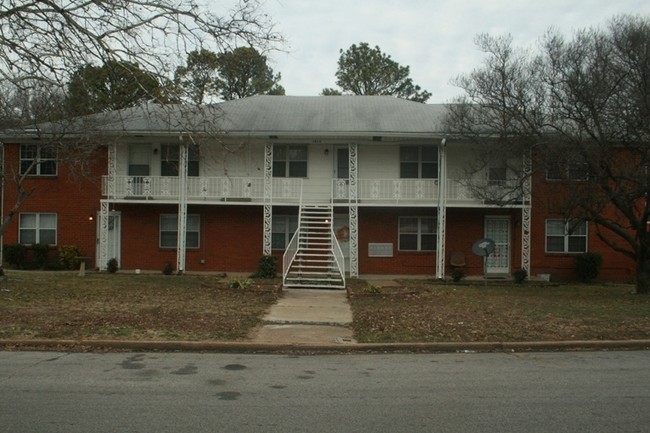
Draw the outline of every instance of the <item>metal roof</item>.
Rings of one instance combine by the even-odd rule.
[[[18,131],[5,131],[2,136],[7,137],[30,136],[56,134],[88,134],[93,132],[110,135],[165,135],[221,132],[229,135],[266,136],[411,136],[431,137],[443,134],[442,119],[446,110],[445,105],[430,105],[388,96],[275,96],[265,95],[234,100],[205,106],[144,104],[140,106],[106,113],[95,114],[61,122],[43,124]]]

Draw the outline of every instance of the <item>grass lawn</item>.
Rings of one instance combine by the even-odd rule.
[[[274,287],[280,281],[252,280],[247,289],[230,289],[228,280],[220,280],[212,276],[197,275],[167,276],[160,274],[108,274],[88,273],[84,278],[70,272],[33,272],[8,270],[6,281],[0,282],[0,339],[30,338],[164,340],[233,340],[245,337],[252,328],[259,324],[265,310],[276,301],[278,294]]]
[[[549,340],[650,339],[650,296],[636,295],[630,285],[575,284],[559,285],[528,282],[524,284],[489,282],[487,288],[482,284],[442,283],[424,280],[399,280],[400,288],[384,288],[378,293],[368,293],[370,287],[367,282],[357,281],[351,284],[351,303],[353,311],[355,336],[359,342],[423,342],[540,341]]]

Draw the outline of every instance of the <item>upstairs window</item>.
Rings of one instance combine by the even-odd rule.
[[[180,145],[176,145],[165,144],[161,146],[161,176],[179,176]],[[187,175],[193,177],[199,177],[199,151],[197,146],[191,146],[188,148]]]
[[[39,244],[56,245],[57,241],[57,214],[53,213],[21,213],[19,219],[19,243],[25,245]]]
[[[583,221],[571,220],[567,221],[560,219],[550,219],[546,221],[546,252],[553,253],[582,253],[587,251],[587,222]]]
[[[306,145],[273,145],[273,177],[288,177],[303,178],[307,177],[307,165],[308,153]]]
[[[399,251],[435,251],[437,242],[436,225],[436,219],[432,217],[399,217]]]
[[[20,174],[26,174],[38,176],[53,176],[57,175],[57,151],[55,146],[51,145],[29,144],[22,144],[20,147]]]
[[[437,147],[430,145],[422,146],[400,146],[400,178],[405,179],[434,179],[438,178],[438,154]]]
[[[577,163],[569,161],[555,161],[546,171],[546,180],[566,180],[583,181],[588,179],[588,166],[584,163]]]

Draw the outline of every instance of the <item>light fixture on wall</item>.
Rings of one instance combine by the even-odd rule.
[[[326,155],[330,154],[329,153],[329,148],[325,148],[324,153]]]
[[[91,214],[89,214],[88,219],[88,221],[92,221],[94,220],[94,216],[91,212]]]
[[[158,154],[158,148],[154,148],[153,150],[153,154],[156,155]]]

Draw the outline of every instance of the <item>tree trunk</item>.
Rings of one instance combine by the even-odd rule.
[[[637,263],[637,269],[636,292],[638,294],[650,294],[650,260],[642,260]]]

